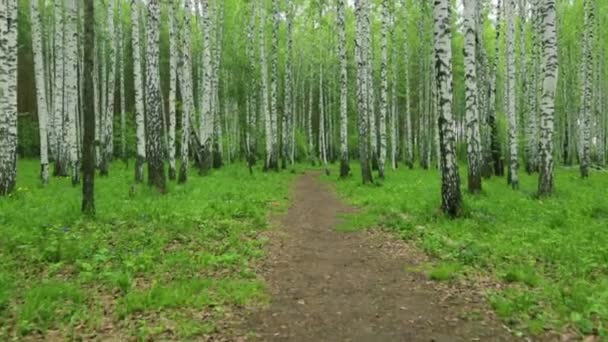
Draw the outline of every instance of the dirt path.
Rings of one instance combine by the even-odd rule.
[[[265,341],[503,341],[514,340],[487,312],[487,307],[479,295],[462,292],[428,281],[424,275],[407,270],[422,262],[420,254],[406,244],[395,240],[388,234],[367,232],[347,233],[334,230],[341,214],[353,210],[340,202],[333,193],[320,183],[316,173],[308,173],[296,180],[293,205],[280,221],[281,227],[272,233],[268,256],[263,267],[272,298],[270,305],[248,314],[246,329],[252,333],[246,340]]]

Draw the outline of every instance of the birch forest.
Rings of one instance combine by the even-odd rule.
[[[604,341],[608,335],[608,0],[0,0],[0,341],[74,340],[125,341],[435,341]]]

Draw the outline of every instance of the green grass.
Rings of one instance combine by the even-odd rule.
[[[540,200],[535,197],[538,176],[521,174],[521,190],[514,191],[507,187],[505,178],[494,178],[484,182],[484,192],[476,196],[466,194],[466,174],[462,172],[465,207],[463,217],[453,220],[447,218],[440,213],[440,179],[437,171],[409,170],[402,168],[395,172],[388,172],[387,180],[371,186],[360,186],[360,169],[355,165],[353,172],[354,176],[344,181],[337,181],[335,175],[329,178],[345,198],[363,210],[349,217],[340,229],[351,230],[380,227],[394,231],[404,239],[413,241],[438,262],[439,266],[428,273],[429,277],[438,280],[448,280],[461,273],[485,272],[504,284],[504,290],[488,293],[490,302],[500,317],[515,328],[528,333],[539,333],[546,329],[575,329],[584,334],[597,330],[603,337],[608,336],[608,217],[608,173],[596,173],[586,180],[579,179],[577,170],[558,168],[555,175],[556,192],[553,197]]]
[[[194,171],[186,185],[170,184],[168,194],[162,195],[144,185],[133,185],[133,170],[118,162],[113,165],[107,178],[96,177],[96,195],[97,217],[93,221],[80,216],[81,189],[72,187],[69,179],[53,179],[45,189],[38,184],[38,163],[26,160],[19,162],[17,191],[9,198],[0,199],[0,341],[27,335],[42,336],[49,330],[59,331],[64,338],[76,338],[98,331],[109,320],[118,329],[115,333],[140,338],[160,338],[170,329],[177,338],[188,338],[213,331],[215,318],[222,319],[220,313],[232,307],[266,300],[264,286],[256,278],[250,264],[263,255],[263,242],[257,236],[267,225],[269,213],[286,209],[290,181],[295,176],[289,172],[249,175],[245,165],[228,166],[205,177],[196,176]],[[214,315],[200,315],[201,311],[213,311]]]

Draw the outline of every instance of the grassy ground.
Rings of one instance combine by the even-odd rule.
[[[40,188],[37,178],[38,166],[35,161],[21,161],[19,165],[18,190],[10,198],[0,199],[0,332],[0,341],[27,336],[33,338],[55,334],[61,338],[92,337],[187,338],[213,332],[217,321],[224,319],[231,307],[265,299],[263,284],[257,281],[249,263],[262,255],[262,242],[256,236],[266,226],[268,212],[285,208],[291,173],[249,175],[244,165],[229,166],[206,177],[192,176],[187,185],[179,186],[171,183],[168,195],[160,195],[144,185],[132,185],[133,171],[116,162],[111,169],[109,178],[96,178],[96,201],[98,214],[96,220],[86,220],[80,214],[80,188],[72,188],[69,179],[53,179],[47,188]]]
[[[540,200],[535,198],[537,176],[521,175],[521,190],[514,191],[507,187],[505,178],[495,178],[484,182],[484,192],[476,196],[465,194],[466,209],[464,217],[454,220],[447,219],[439,212],[440,194],[439,174],[435,171],[411,170],[401,169],[396,172],[389,172],[385,181],[373,186],[360,186],[360,169],[355,165],[353,172],[354,176],[345,181],[336,181],[336,170],[329,179],[334,181],[340,194],[364,210],[347,219],[344,229],[358,229],[381,226],[392,230],[405,239],[414,241],[429,254],[437,259],[437,265],[428,271],[429,278],[440,280],[448,280],[481,272],[509,285],[488,293],[490,302],[499,316],[516,329],[534,334],[542,333],[546,329],[574,329],[583,334],[596,332],[608,337],[608,196],[608,173],[594,174],[587,180],[581,180],[576,169],[558,169],[555,176],[556,194],[552,198]],[[463,180],[463,193],[467,189]]]

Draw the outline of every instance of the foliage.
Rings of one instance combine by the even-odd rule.
[[[339,193],[363,210],[350,216],[345,224],[351,228],[382,227],[393,231],[404,239],[413,241],[427,253],[439,260],[439,265],[428,272],[430,279],[445,280],[453,278],[455,273],[467,274],[475,282],[475,274],[481,272],[491,274],[497,282],[501,281],[507,284],[501,290],[488,293],[490,302],[500,317],[513,327],[533,333],[539,333],[546,329],[564,329],[573,327],[582,333],[590,333],[596,328],[603,337],[608,336],[606,325],[608,319],[608,237],[604,232],[608,224],[608,203],[605,196],[608,179],[603,173],[584,181],[579,178],[576,169],[558,168],[556,172],[557,191],[554,197],[540,200],[535,197],[536,175],[522,175],[520,191],[506,191],[503,177],[484,181],[484,193],[477,196],[465,195],[466,207],[464,217],[454,220],[444,217],[438,208],[440,179],[436,171],[405,170],[389,173],[386,181],[373,186],[361,186],[358,177],[335,183]],[[357,175],[359,171],[356,166],[352,173]]]
[[[245,166],[237,164],[205,177],[192,177],[186,186],[172,185],[168,195],[161,195],[144,185],[131,184],[133,171],[120,162],[113,164],[111,170],[112,178],[97,178],[97,219],[93,221],[82,218],[79,210],[81,189],[69,186],[70,179],[53,179],[47,188],[40,188],[37,179],[37,163],[28,159],[19,163],[18,189],[11,197],[0,200],[0,296],[0,341],[33,333],[42,336],[50,329],[73,334],[64,338],[77,338],[93,331],[100,332],[105,319],[122,328],[121,333],[142,338],[162,338],[161,333],[171,330],[178,339],[213,331],[213,316],[187,314],[192,309],[218,313],[231,307],[265,299],[264,286],[256,279],[250,264],[263,254],[259,232],[266,227],[268,210],[281,210],[285,205],[290,173],[249,175]],[[154,320],[154,314],[162,309],[168,316]]]

